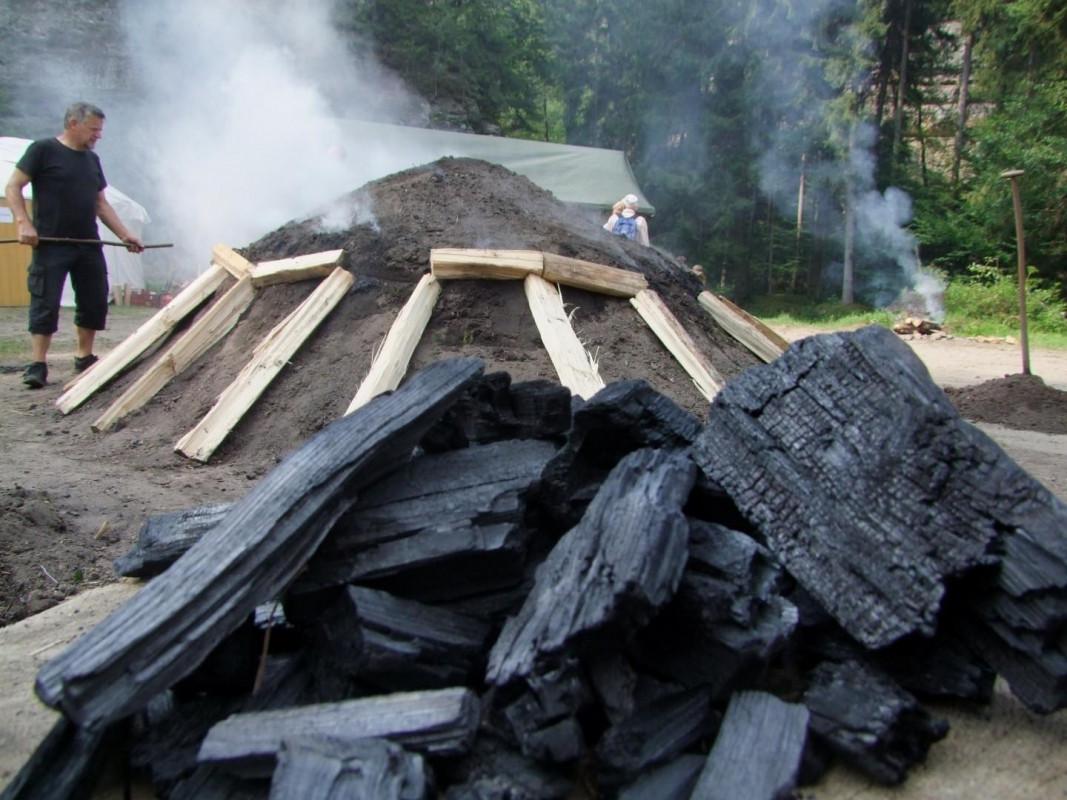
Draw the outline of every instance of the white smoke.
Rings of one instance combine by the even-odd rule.
[[[815,235],[843,240],[843,187],[848,186],[854,202],[857,296],[879,307],[898,302],[902,296],[917,297],[923,308],[915,310],[938,320],[943,318],[941,299],[944,289],[938,277],[920,265],[917,242],[906,226],[911,220],[911,198],[897,186],[878,191],[875,181],[876,130],[870,124],[856,124],[851,136],[843,157],[832,158],[815,145],[831,118],[836,90],[828,84],[821,64],[810,56],[809,43],[817,40],[827,15],[839,12],[841,0],[814,0],[791,9],[792,16],[760,16],[749,36],[760,44],[767,54],[760,96],[771,116],[781,121],[759,143],[764,153],[760,161],[760,186],[786,219],[797,219],[800,176],[803,168],[806,190],[805,230]],[[855,28],[840,35],[857,37]]]
[[[124,0],[123,10],[132,73],[139,79],[135,102],[115,114],[119,136],[128,137],[129,147],[124,155],[140,164],[150,196],[145,203],[180,248],[181,262],[173,265],[179,276],[189,277],[206,268],[214,243],[242,246],[294,218],[301,217],[370,180],[391,171],[388,161],[399,158],[380,142],[365,143],[348,139],[341,117],[372,119],[384,122],[409,120],[419,114],[419,101],[394,77],[369,59],[358,61],[331,23],[332,4],[326,0],[288,3],[277,0]],[[366,204],[359,209],[341,209],[329,220],[336,226],[351,218],[373,222],[373,212]]]

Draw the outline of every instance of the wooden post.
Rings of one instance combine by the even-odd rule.
[[[1018,296],[1020,319],[1020,341],[1022,353],[1022,374],[1031,375],[1028,342],[1028,326],[1026,304],[1026,265],[1025,244],[1022,213],[1021,194],[1017,178],[1024,174],[1024,170],[1007,170],[1000,175],[1010,180],[1012,191],[1017,243],[1018,265]]]
[[[558,287],[535,274],[529,274],[524,280],[524,290],[537,328],[561,383],[575,394],[587,400],[605,386],[595,364],[576,335],[566,312]]]

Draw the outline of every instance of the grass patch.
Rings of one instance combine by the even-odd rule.
[[[944,296],[946,316],[942,324],[947,333],[962,337],[1020,338],[1017,280],[1014,273],[1003,271],[992,265],[972,265],[967,275],[954,278],[947,283]],[[804,297],[788,295],[759,296],[746,304],[746,309],[772,327],[807,327],[824,330],[851,329],[873,324],[891,328],[899,316],[888,311],[858,305],[844,306],[835,301],[814,302]],[[1043,284],[1032,271],[1027,283],[1027,312],[1029,344],[1034,347],[1067,350],[1067,305],[1054,288]]]

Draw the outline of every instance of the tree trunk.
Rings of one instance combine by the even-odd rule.
[[[905,14],[901,38],[901,48],[899,77],[894,122],[894,128],[892,144],[890,174],[894,176],[902,136],[903,114],[907,84],[907,69],[909,52],[912,0],[905,0]]]
[[[854,288],[853,284],[854,272],[853,256],[854,252],[854,231],[855,223],[853,207],[854,178],[851,166],[847,168],[844,205],[844,215],[845,230],[841,301],[843,305],[851,305],[854,301]],[[851,163],[851,155],[854,142],[855,124],[853,123],[849,133],[847,152]]]
[[[965,143],[967,118],[969,109],[969,88],[974,40],[974,33],[972,32],[966,35],[962,57],[962,64],[959,88],[957,127],[955,138],[952,171],[952,179],[953,185],[958,185],[962,153]]]

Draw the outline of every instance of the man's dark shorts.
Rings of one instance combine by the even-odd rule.
[[[27,283],[30,295],[29,330],[31,334],[51,335],[57,331],[61,298],[64,282],[69,273],[75,297],[75,311],[74,322],[76,326],[93,330],[105,330],[109,289],[106,264],[101,247],[89,245],[42,244],[35,248],[29,271]]]

